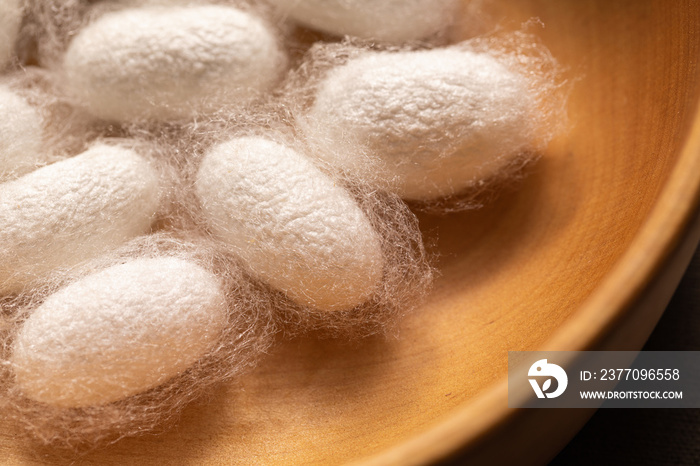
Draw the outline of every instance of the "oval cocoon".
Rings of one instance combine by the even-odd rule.
[[[233,7],[206,5],[202,6],[148,6],[107,13],[81,31],[69,46],[63,62],[66,85],[70,94],[93,114],[104,119],[122,121],[141,118],[160,120],[184,118],[200,112],[212,112],[224,106],[241,106],[267,92],[279,81],[287,63],[286,57],[273,30],[257,17]]]
[[[278,8],[281,13],[306,26],[337,36],[349,35],[365,39],[372,39],[390,42],[401,42],[422,39],[437,33],[446,27],[454,17],[459,7],[459,0],[292,0],[271,0]]]
[[[0,0],[0,69],[4,68],[11,59],[22,19],[23,9],[21,0]]]
[[[24,285],[60,267],[69,267],[102,254],[136,236],[147,232],[159,204],[159,178],[148,162],[130,149],[98,144],[82,154],[41,168],[18,179],[0,184],[0,293],[19,291]]]
[[[312,139],[329,146],[319,154],[333,164],[368,180],[377,175],[394,184],[396,192],[406,199],[427,200],[455,194],[484,178],[491,176],[531,145],[538,120],[534,114],[537,104],[529,91],[527,78],[510,70],[500,61],[488,54],[471,52],[456,48],[394,53],[366,53],[332,70],[319,85],[315,102],[307,114],[306,129]],[[344,152],[331,149],[342,144],[365,146],[377,161],[376,165],[366,165]]]
[[[67,408],[85,407],[117,401],[161,384],[189,367],[214,346],[226,323],[226,303],[219,281],[214,275],[195,264],[179,259],[166,257],[153,259],[138,259],[106,269],[77,281],[52,295],[32,313],[20,330],[13,347],[12,362],[18,385],[27,397],[46,404]]]
[[[0,85],[0,182],[10,177],[25,174],[45,162],[47,158],[42,148],[43,126],[42,119],[36,109],[31,106],[19,95],[5,86]]]
[[[300,304],[326,310],[347,309],[362,303],[375,291],[383,276],[384,259],[379,238],[366,216],[348,192],[338,186],[300,153],[276,142],[256,137],[241,137],[215,146],[204,156],[196,181],[196,190],[206,217],[213,232],[228,243],[242,259],[250,271]]]

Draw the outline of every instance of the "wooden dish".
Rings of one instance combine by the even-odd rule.
[[[552,457],[592,413],[582,410],[512,410],[507,407],[507,350],[640,349],[662,312],[700,236],[696,214],[700,197],[700,120],[697,113],[700,94],[700,5],[695,1],[660,2],[651,0],[504,0],[489,13],[517,22],[538,16],[546,26],[538,32],[575,81],[570,103],[571,132],[554,143],[522,186],[481,211],[443,217],[421,216],[425,234],[438,239],[441,275],[427,305],[403,323],[399,339],[372,339],[351,347],[333,341],[295,340],[278,347],[250,377],[187,409],[177,427],[166,435],[126,440],[77,460],[77,464],[326,464],[357,462],[364,464],[418,464],[439,460],[457,452],[476,463],[540,463]],[[56,458],[41,455],[0,427],[0,454],[3,464],[56,464]]]

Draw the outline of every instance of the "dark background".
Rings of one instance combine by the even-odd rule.
[[[602,409],[597,411],[587,424],[562,452],[551,462],[549,466],[582,465],[700,465],[700,409]],[[644,348],[651,351],[700,351],[700,248],[695,254],[687,271],[672,300]]]

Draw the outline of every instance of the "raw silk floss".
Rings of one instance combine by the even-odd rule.
[[[168,426],[183,407],[216,384],[234,379],[251,368],[278,338],[311,332],[324,337],[354,339],[378,333],[393,334],[401,317],[420,304],[428,291],[433,276],[415,216],[405,203],[443,213],[478,206],[504,181],[518,177],[561,127],[565,109],[555,60],[529,35],[521,32],[444,45],[450,21],[462,2],[411,0],[397,11],[392,1],[243,2],[167,1],[0,0],[0,115],[0,312],[2,414],[43,444],[78,450]],[[295,27],[318,28],[330,38],[309,47],[295,39]],[[395,22],[383,21],[390,9]]]

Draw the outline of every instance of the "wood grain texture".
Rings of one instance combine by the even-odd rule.
[[[442,458],[459,449],[479,463],[506,458],[504,452],[537,462],[552,456],[591,413],[586,411],[570,414],[507,410],[505,377],[508,350],[611,348],[640,348],[664,307],[661,292],[651,306],[641,307],[638,301],[683,238],[700,198],[700,121],[696,119],[700,94],[700,6],[697,1],[657,2],[650,0],[503,0],[483,10],[493,21],[509,29],[534,16],[546,26],[536,32],[566,68],[573,85],[570,103],[571,131],[552,144],[529,178],[483,210],[444,217],[420,216],[424,234],[437,243],[442,274],[426,306],[403,322],[399,339],[370,339],[351,346],[332,341],[309,338],[283,343],[247,378],[188,408],[175,429],[161,436],[130,439],[78,459],[75,464],[193,464],[333,464],[351,462],[370,464],[419,464]],[[0,456],[6,464],[60,464],[65,461],[20,440],[0,420]],[[557,434],[543,442],[547,425]]]

